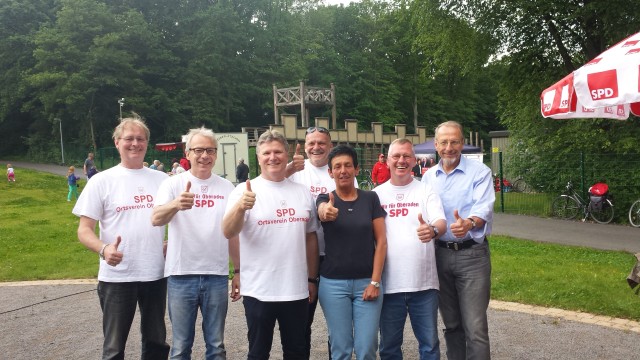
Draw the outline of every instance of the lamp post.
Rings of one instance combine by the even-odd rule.
[[[58,122],[59,122],[60,140],[61,146],[61,150],[62,164],[63,166],[65,162],[64,157],[63,137],[62,128],[62,119],[58,118],[53,119]]]
[[[118,100],[120,111],[120,120],[122,120],[122,108],[124,104],[125,99],[123,98],[122,98]]]

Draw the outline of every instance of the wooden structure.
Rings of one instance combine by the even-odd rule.
[[[274,108],[274,119],[276,125],[282,125],[281,119],[279,113],[279,108],[295,106],[300,106],[301,127],[306,128],[310,126],[310,119],[309,110],[314,107],[331,106],[332,110],[331,114],[332,118],[332,128],[335,129],[337,124],[336,100],[335,95],[335,85],[331,83],[330,88],[310,87],[305,85],[304,81],[300,81],[299,87],[283,88],[279,89],[273,83]]]

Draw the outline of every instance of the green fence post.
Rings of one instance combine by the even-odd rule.
[[[504,207],[504,193],[503,172],[503,161],[502,152],[501,150],[498,154],[499,158],[499,179],[498,179],[500,186],[499,185],[500,193],[500,204],[501,212],[503,213],[505,212]]]
[[[581,195],[585,198],[586,198],[585,177],[585,159],[584,152],[580,151],[580,166],[581,186]]]

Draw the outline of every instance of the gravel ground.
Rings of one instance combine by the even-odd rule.
[[[0,283],[0,359],[63,359],[72,360],[99,359],[102,339],[101,324],[101,314],[94,284],[72,285],[43,285],[9,286]],[[493,359],[634,359],[640,354],[640,341],[637,333],[623,331],[550,317],[498,310],[489,310],[489,320]],[[230,303],[226,329],[226,344],[229,359],[245,359],[247,350],[246,331],[243,307],[240,302]],[[318,308],[312,334],[312,359],[326,359],[326,328],[322,312]],[[139,358],[140,351],[139,318],[136,316],[127,347],[127,359]],[[417,359],[417,344],[408,324],[405,330],[405,359]],[[203,359],[204,348],[201,331],[198,323],[193,359]],[[275,336],[271,359],[283,359],[278,336]],[[441,337],[442,358],[446,359],[444,342]],[[167,318],[168,340],[170,344],[171,335],[169,323]]]

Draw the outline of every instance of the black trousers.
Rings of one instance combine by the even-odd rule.
[[[290,360],[307,359],[305,335],[307,330],[308,298],[294,301],[274,302],[264,302],[252,297],[244,296],[243,301],[248,330],[249,351],[248,360],[264,360],[269,359],[273,338],[275,324],[278,320],[284,360]]]

